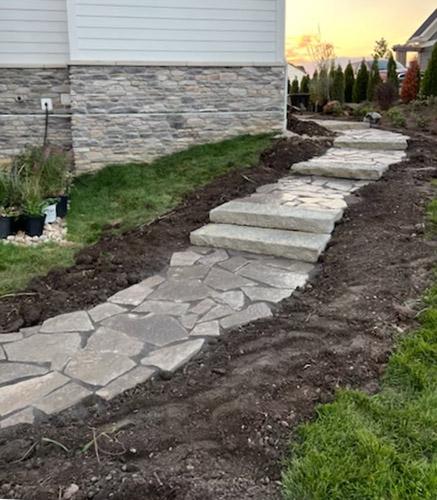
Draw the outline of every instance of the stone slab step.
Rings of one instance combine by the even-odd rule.
[[[320,233],[329,234],[333,231],[335,224],[342,216],[343,212],[341,209],[337,210],[321,210],[300,208],[262,203],[256,203],[236,201],[232,201],[216,208],[210,212],[210,222],[265,228],[280,229],[313,233],[320,234]]]
[[[370,124],[367,122],[343,121],[331,120],[321,120],[313,119],[315,120],[309,118],[304,121],[311,121],[332,131],[337,132],[335,131],[356,130],[364,130],[370,128]]]
[[[361,180],[379,180],[389,167],[382,164],[374,165],[355,163],[347,163],[339,161],[323,161],[323,158],[318,159],[292,165],[292,172],[304,175],[313,175],[326,177],[330,177]]]
[[[339,148],[345,148],[362,149],[376,151],[384,150],[389,151],[389,150],[396,151],[407,149],[408,145],[407,139],[403,137],[393,137],[377,136],[378,135],[366,137],[367,136],[360,137],[346,134],[338,137],[334,140],[334,147]]]
[[[191,244],[199,246],[210,246],[214,247],[282,257],[313,263],[317,261],[330,239],[330,235],[324,234],[316,234],[293,231],[287,231],[276,229],[258,228],[225,224],[209,224],[191,233]]]

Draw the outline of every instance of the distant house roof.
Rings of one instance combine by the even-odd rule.
[[[412,36],[411,39],[417,38],[423,35],[428,28],[437,20],[437,9],[435,9],[435,10],[429,17],[419,28]]]

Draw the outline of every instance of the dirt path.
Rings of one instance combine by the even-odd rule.
[[[396,165],[380,182],[366,187],[360,192],[361,200],[351,206],[342,225],[338,227],[319,274],[308,289],[285,302],[279,315],[228,334],[173,378],[138,388],[107,405],[82,407],[53,418],[50,424],[0,432],[0,494],[4,497],[46,499],[59,498],[60,489],[75,483],[81,488],[76,498],[177,500],[258,499],[279,499],[280,460],[286,452],[291,430],[300,422],[313,416],[316,403],[329,401],[337,387],[353,386],[375,391],[392,346],[394,331],[404,331],[412,325],[415,303],[427,284],[435,256],[435,243],[424,241],[423,226],[425,204],[430,196],[430,180],[437,168],[435,143],[420,139],[413,142],[409,153],[411,161]],[[124,422],[120,431],[98,439],[98,460],[92,442],[92,427],[96,428],[96,436],[116,422]],[[33,447],[42,438],[52,438],[72,450],[67,454],[59,445],[47,443]],[[87,453],[78,453],[91,440]]]

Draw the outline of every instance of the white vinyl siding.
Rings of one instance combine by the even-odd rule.
[[[66,64],[69,60],[68,29],[67,25],[66,0],[0,0],[0,65],[22,66],[29,65],[59,65]]]
[[[283,63],[284,31],[283,11],[285,0],[68,0],[71,57],[72,63],[127,63],[131,62],[196,64],[245,64],[249,63],[276,64]]]

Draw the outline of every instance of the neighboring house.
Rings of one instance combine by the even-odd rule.
[[[396,54],[396,59],[405,66],[407,63],[407,57],[408,53],[412,53],[416,54],[422,71],[425,71],[431,56],[432,51],[437,42],[437,8],[404,45],[397,45],[392,48]]]
[[[300,83],[303,78],[307,75],[307,74],[304,67],[302,66],[297,66],[293,64],[289,63],[288,64],[288,71],[287,69],[288,75],[288,79],[291,83],[296,77]]]
[[[286,74],[285,49],[285,0],[99,0],[0,0],[0,158],[16,153],[27,143],[41,143],[44,131],[44,114],[40,99],[50,99],[51,112],[49,130],[49,140],[73,149],[77,171],[97,169],[105,164],[144,161],[185,148],[192,144],[214,141],[240,134],[264,132],[285,127]]]

